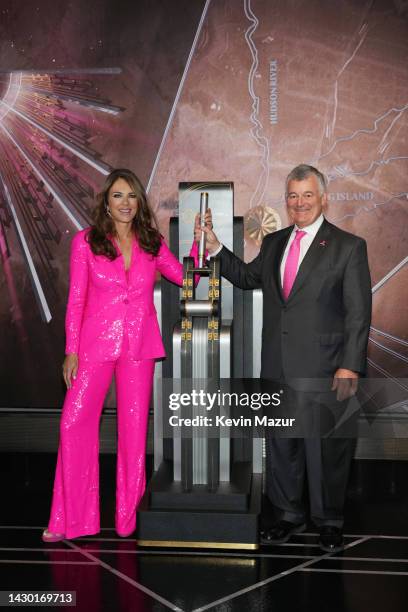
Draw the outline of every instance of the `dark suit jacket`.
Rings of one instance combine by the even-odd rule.
[[[245,289],[263,288],[263,319],[261,373],[262,378],[283,379],[288,381],[296,379],[324,379],[331,384],[333,375],[338,368],[345,368],[363,374],[366,366],[366,354],[371,314],[371,284],[365,240],[339,229],[325,219],[301,264],[289,298],[285,302],[281,291],[280,268],[281,260],[293,226],[268,235],[264,239],[258,256],[249,264],[244,263],[224,246],[219,254],[222,274],[235,285]],[[313,388],[311,380],[308,387]]]

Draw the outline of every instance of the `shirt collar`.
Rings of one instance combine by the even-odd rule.
[[[301,228],[299,228],[296,224],[294,227],[293,232],[296,232],[296,230],[300,230],[306,232],[306,233],[314,238],[316,235],[322,224],[324,220],[324,217],[322,213],[313,223],[305,227]]]

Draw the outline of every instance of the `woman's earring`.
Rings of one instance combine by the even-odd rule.
[[[105,211],[106,215],[110,217],[112,216],[108,206],[105,206]]]

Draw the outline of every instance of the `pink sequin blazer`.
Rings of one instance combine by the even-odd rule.
[[[85,229],[77,233],[72,240],[70,264],[70,285],[66,316],[66,354],[77,353],[80,359],[102,362],[115,360],[120,356],[124,333],[128,336],[130,354],[136,360],[165,357],[165,353],[153,301],[153,293],[157,270],[169,280],[180,286],[182,285],[182,265],[170,251],[163,240],[158,254],[155,258],[140,248],[136,239],[133,243],[130,268],[126,273],[123,258],[118,249],[118,257],[112,261],[106,257],[94,255],[86,239],[89,230]],[[195,242],[189,254],[197,260],[198,248]]]

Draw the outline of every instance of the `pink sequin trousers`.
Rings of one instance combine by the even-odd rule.
[[[99,423],[105,397],[114,373],[116,385],[118,445],[116,484],[116,513],[115,520],[116,530],[119,535],[127,535],[133,532],[136,526],[136,510],[145,489],[145,453],[148,415],[155,361],[152,359],[136,361],[127,358],[127,351],[123,351],[121,356],[116,362],[94,363],[81,361],[76,380],[67,392],[62,413],[60,429],[60,439],[50,518],[48,530],[53,533],[64,534],[67,539],[98,533],[100,529],[99,504]]]

